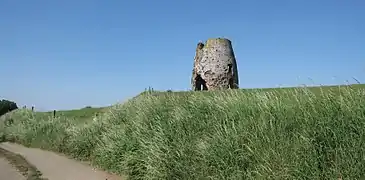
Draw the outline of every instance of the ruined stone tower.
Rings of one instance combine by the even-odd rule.
[[[204,45],[201,41],[197,45],[191,82],[193,90],[197,91],[204,90],[231,89],[235,89],[239,88],[238,73],[236,61],[231,42],[230,40],[223,38],[217,38],[213,39],[208,39]]]

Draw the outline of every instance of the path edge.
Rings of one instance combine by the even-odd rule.
[[[2,147],[0,147],[0,157],[2,156],[6,158],[12,166],[16,168],[27,180],[48,180],[47,178],[43,178],[42,175],[42,173],[32,164],[25,158],[21,155],[19,153],[15,153],[8,150]]]

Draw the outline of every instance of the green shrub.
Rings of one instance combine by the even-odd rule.
[[[4,114],[12,111],[18,109],[17,104],[14,102],[8,100],[2,99],[4,100],[0,100],[0,116],[4,115]]]

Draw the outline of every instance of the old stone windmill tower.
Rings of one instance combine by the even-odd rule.
[[[197,46],[191,82],[192,86],[192,90],[198,91],[203,90],[233,89],[239,88],[238,73],[236,61],[231,42],[229,39],[223,38],[215,38],[213,39],[208,39],[205,44],[199,42]]]

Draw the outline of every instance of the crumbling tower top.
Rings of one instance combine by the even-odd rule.
[[[229,39],[223,38],[213,38],[207,40],[204,45],[201,41],[197,45],[191,82],[193,90],[197,91],[200,90],[233,89],[239,88],[237,64],[236,61],[231,42]]]

